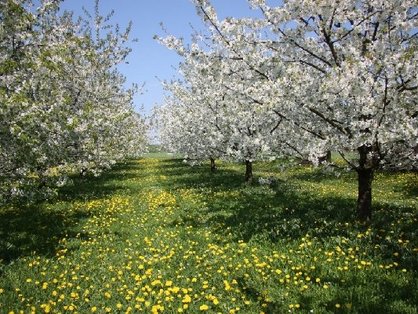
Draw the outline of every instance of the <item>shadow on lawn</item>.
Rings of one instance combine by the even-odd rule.
[[[87,217],[81,212],[76,212],[69,216],[64,212],[59,212],[47,210],[43,205],[35,205],[13,209],[5,210],[0,213],[0,260],[7,264],[18,258],[31,255],[35,253],[50,256],[55,254],[59,239],[64,236],[73,237],[77,234],[70,229],[78,221]]]
[[[75,225],[81,220],[88,218],[91,214],[81,210],[70,211],[66,210],[71,206],[71,202],[78,200],[90,200],[103,198],[118,192],[127,193],[135,193],[123,186],[123,181],[136,176],[134,172],[143,166],[133,162],[117,165],[113,170],[103,173],[101,177],[74,177],[72,185],[64,187],[59,190],[58,198],[49,202],[41,202],[31,205],[15,204],[9,208],[0,209],[0,263],[7,264],[18,258],[35,254],[40,254],[48,256],[55,254],[60,239],[64,236],[68,238],[77,236],[82,238],[83,234],[75,231]],[[54,210],[48,209],[54,206]]]
[[[88,175],[84,177],[72,177],[73,184],[65,186],[59,190],[59,200],[64,201],[101,199],[116,193],[126,194],[133,193],[131,187],[127,189],[126,182],[130,179],[137,178],[139,173],[144,169],[144,166],[134,161],[128,161],[124,163],[116,165],[112,170],[106,171],[100,176],[96,177],[92,175]]]
[[[296,178],[292,177],[287,181],[279,181],[271,186],[262,186],[257,183],[246,185],[243,181],[244,166],[240,166],[237,170],[225,169],[222,165],[217,173],[211,173],[207,164],[191,167],[184,164],[179,160],[164,160],[163,165],[164,172],[170,177],[171,187],[188,188],[202,188],[202,195],[207,205],[194,213],[185,212],[181,219],[183,223],[198,226],[206,226],[211,225],[219,233],[232,233],[237,240],[241,239],[247,241],[255,237],[262,237],[272,241],[277,241],[281,239],[293,239],[302,237],[309,233],[320,238],[349,236],[353,230],[363,231],[370,226],[356,221],[356,198],[329,196],[304,192],[298,185],[298,180],[316,181],[319,177],[332,180],[337,184],[339,179],[332,175],[315,172],[311,176],[299,174]],[[398,220],[400,216],[412,214],[414,209],[391,204],[381,204],[375,200],[374,205],[377,210],[371,226],[381,229],[391,230],[393,222]],[[401,225],[398,233],[414,231],[418,224],[412,220]],[[347,179],[353,179],[353,173],[346,173]],[[238,195],[231,197],[230,191],[236,191]],[[214,197],[209,191],[221,192]]]
[[[257,183],[250,185],[244,183],[243,166],[236,171],[222,167],[215,173],[210,172],[208,165],[201,165],[192,167],[183,164],[179,165],[180,160],[165,160],[163,164],[164,173],[172,178],[168,182],[174,182],[174,187],[183,188],[207,188],[203,195],[207,205],[194,216],[183,217],[183,222],[197,226],[211,224],[219,227],[218,232],[232,232],[239,239],[247,241],[256,236],[268,236],[272,241],[282,238],[297,237],[304,236],[309,230],[316,229],[317,234],[330,233],[341,235],[341,230],[329,228],[329,224],[339,224],[353,220],[353,209],[356,200],[341,198],[327,198],[301,193],[296,185],[281,181],[272,186],[261,186]],[[231,191],[236,191],[238,195],[231,197]],[[214,198],[210,192],[220,192]],[[201,217],[210,217],[205,220]]]
[[[238,167],[237,171],[221,168],[214,174],[210,173],[208,166],[204,165],[191,168],[176,164],[179,161],[169,160],[164,163],[167,175],[172,175],[169,181],[174,182],[175,187],[196,189],[202,188],[202,197],[206,204],[199,208],[187,209],[173,222],[173,226],[181,224],[204,228],[209,227],[220,235],[232,234],[234,240],[278,242],[282,240],[287,241],[298,241],[308,233],[329,244],[336,243],[344,236],[356,241],[356,236],[369,228],[374,230],[371,236],[360,240],[371,255],[380,255],[382,260],[393,261],[393,252],[401,252],[402,258],[398,261],[407,269],[416,269],[416,256],[405,252],[397,240],[403,237],[413,239],[418,226],[416,218],[416,208],[403,206],[395,202],[390,204],[374,201],[374,216],[371,224],[364,224],[357,221],[355,213],[356,201],[354,197],[343,197],[304,193],[299,181],[317,182],[318,179],[330,181],[326,184],[337,184],[343,180],[350,180],[356,176],[352,173],[343,174],[343,178],[336,179],[335,176],[316,172],[311,176],[307,174],[300,174],[290,177],[288,181],[279,181],[273,186],[262,186],[258,184],[245,185],[243,181],[243,167]],[[318,292],[301,292],[297,301],[306,306],[326,308],[329,313],[336,312],[335,304],[342,303],[341,312],[368,313],[415,313],[411,305],[416,303],[417,296],[417,283],[410,280],[408,285],[398,285],[396,280],[381,277],[380,273],[369,272],[364,275],[355,274],[339,284],[339,289],[337,294],[329,298],[318,297]],[[237,279],[240,288],[252,302],[259,302],[263,295],[263,291],[258,284],[249,281],[243,276]],[[265,313],[288,313],[288,300],[276,295],[273,301],[268,303],[264,309]],[[339,278],[328,278],[333,283],[340,282]],[[370,297],[370,284],[374,287],[374,294]],[[350,311],[347,305],[354,307]]]
[[[210,188],[215,191],[218,190],[228,190],[240,188],[245,185],[243,181],[244,177],[243,175],[237,171],[231,170],[226,168],[221,165],[218,170],[213,173],[210,170],[210,165],[205,163],[200,165],[191,166],[183,162],[183,159],[169,159],[160,161],[160,168],[165,175],[169,177],[166,183],[162,182],[162,184],[169,188]]]
[[[407,198],[413,198],[418,199],[418,174],[416,174],[415,178],[411,178],[405,183],[400,183],[394,184],[394,190],[398,192],[400,192]]]

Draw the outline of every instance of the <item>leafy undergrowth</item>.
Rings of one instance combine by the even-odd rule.
[[[0,210],[0,313],[197,313],[201,312],[220,313],[417,313],[418,295],[417,270],[417,173],[378,174],[374,187],[374,218],[371,224],[365,225],[355,220],[355,176],[351,173],[333,174],[306,166],[283,168],[277,163],[255,164],[256,176],[274,179],[272,184],[243,184],[243,165],[220,164],[217,174],[210,173],[207,165],[189,167],[177,159],[146,158],[122,165],[101,177],[79,180],[61,191],[59,200],[20,208],[4,208]]]

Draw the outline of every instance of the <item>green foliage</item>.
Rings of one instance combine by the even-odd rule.
[[[28,208],[0,208],[0,313],[34,311],[43,313],[68,312],[88,313],[123,312],[170,313],[185,312],[234,313],[416,313],[418,300],[417,263],[417,173],[379,173],[376,178],[375,199],[375,216],[372,224],[367,225],[355,220],[353,210],[356,200],[352,173],[348,172],[339,175],[308,166],[291,166],[281,162],[256,164],[256,177],[270,178],[271,184],[244,184],[242,176],[244,165],[219,163],[217,173],[211,173],[207,164],[189,167],[179,159],[165,158],[147,158],[122,164],[100,177],[89,177],[75,180],[74,185],[61,188],[58,201],[33,205]]]

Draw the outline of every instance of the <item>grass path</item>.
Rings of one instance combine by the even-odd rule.
[[[239,166],[221,165],[218,174],[209,173],[206,166],[190,168],[177,159],[147,158],[120,166],[101,177],[76,182],[74,186],[62,190],[58,201],[24,208],[0,208],[0,313],[230,313],[413,313],[417,313],[417,231],[416,174],[380,175],[376,193],[379,197],[374,226],[363,226],[352,219],[352,208],[354,200],[352,174],[344,174],[339,178],[308,168],[272,172],[272,165],[259,165],[257,175],[275,175],[279,182],[273,186],[243,184]]]

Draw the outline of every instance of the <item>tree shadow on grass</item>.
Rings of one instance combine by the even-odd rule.
[[[415,178],[413,178],[409,179],[406,183],[402,183],[394,184],[394,189],[396,192],[400,192],[407,198],[414,198],[418,199],[418,173]]]
[[[348,198],[330,197],[317,198],[313,195],[295,193],[286,185],[285,190],[267,191],[256,187],[243,192],[235,202],[238,206],[229,207],[227,198],[217,200],[208,206],[207,211],[212,213],[210,221],[228,227],[242,240],[248,241],[255,237],[262,236],[273,242],[284,239],[297,239],[304,236],[308,233],[320,238],[336,236],[345,236],[343,224],[354,219],[353,211],[354,201]],[[218,232],[222,232],[223,228],[219,228]],[[229,215],[225,215],[225,211],[229,212]],[[222,213],[217,216],[216,212]]]
[[[169,177],[167,183],[162,182],[161,184],[171,188],[209,188],[215,191],[218,190],[223,190],[236,189],[245,186],[244,179],[244,175],[237,171],[232,170],[222,166],[221,164],[215,172],[210,172],[210,167],[207,163],[191,166],[183,162],[182,159],[168,159],[161,161],[160,167],[165,175]]]
[[[191,168],[175,167],[177,160],[168,160],[164,163],[168,165],[165,173],[170,177],[171,187],[191,189],[202,188],[202,197],[206,204],[196,212],[185,213],[182,219],[184,223],[191,224],[195,226],[212,226],[219,233],[232,233],[239,240],[248,241],[255,237],[266,237],[271,241],[277,241],[281,239],[293,239],[302,237],[309,233],[320,238],[350,236],[349,232],[357,229],[361,233],[369,227],[391,230],[393,221],[398,220],[400,216],[413,215],[414,209],[397,205],[374,202],[375,212],[375,217],[371,224],[364,224],[356,220],[356,199],[352,197],[331,196],[309,193],[301,189],[298,185],[297,180],[305,180],[317,182],[319,177],[339,182],[334,175],[315,171],[312,175],[306,174],[298,174],[296,180],[292,177],[287,181],[277,181],[274,185],[264,186],[255,183],[249,186],[243,182],[242,169],[233,170],[220,167],[217,173],[211,173],[206,165],[196,166]],[[405,232],[410,233],[417,228],[417,223],[411,219],[404,222],[400,228],[399,233]],[[353,173],[346,173],[347,178],[352,178]],[[220,192],[214,197],[212,192]]]
[[[418,282],[413,280],[405,282],[404,280],[400,281],[393,278],[390,279],[369,273],[367,280],[355,275],[346,278],[345,282],[340,284],[339,288],[328,302],[328,307],[331,312],[335,308],[334,305],[338,303],[342,303],[342,307],[348,312],[377,314],[382,313],[415,313],[416,309],[415,305],[418,297]],[[347,304],[350,304],[350,310],[347,309]],[[303,302],[303,295],[301,294],[300,298]],[[311,302],[319,302],[312,299]]]
[[[74,177],[72,185],[61,188],[57,198],[47,202],[39,202],[31,205],[23,204],[14,204],[8,207],[0,208],[0,264],[8,264],[19,258],[36,254],[47,256],[54,255],[62,237],[70,238],[75,237],[83,238],[83,234],[75,229],[77,223],[89,217],[94,213],[78,209],[69,210],[73,201],[101,199],[119,192],[125,193],[135,193],[123,185],[123,181],[137,176],[135,172],[143,166],[132,161],[118,165],[113,169],[104,173],[99,177]]]
[[[116,165],[113,169],[106,171],[99,176],[88,175],[83,177],[77,176],[71,178],[73,183],[63,187],[59,191],[59,195],[58,200],[65,201],[69,201],[80,200],[84,201],[88,200],[105,198],[116,193],[127,194],[136,192],[126,186],[126,182],[130,179],[138,178],[138,174],[144,169],[144,166],[134,161],[127,161],[127,162]]]
[[[346,173],[338,179],[334,175],[315,171],[311,174],[300,173],[290,177],[287,181],[278,181],[274,185],[264,186],[257,184],[247,185],[243,184],[242,168],[237,171],[220,168],[216,174],[210,173],[207,166],[203,166],[185,169],[167,166],[168,173],[174,169],[179,170],[172,172],[175,187],[200,190],[195,187],[202,187],[200,207],[185,209],[173,223],[173,227],[179,224],[191,225],[197,228],[211,228],[216,233],[229,239],[232,235],[233,240],[279,242],[300,241],[307,233],[326,243],[331,243],[345,237],[365,244],[364,249],[369,251],[370,255],[378,255],[392,264],[394,252],[400,252],[399,263],[407,269],[416,269],[416,256],[404,251],[403,245],[394,239],[406,237],[413,240],[417,229],[416,208],[405,206],[394,202],[390,204],[374,200],[374,215],[372,223],[366,224],[356,221],[356,196],[348,197],[325,195],[305,192],[300,186],[300,181],[317,182],[324,179],[329,184],[337,184],[343,180],[350,180],[356,176],[352,173]],[[417,281],[409,281],[409,285],[404,285],[404,280],[399,281],[400,285],[396,285],[396,280],[374,277],[373,273],[360,274],[355,273],[353,277],[340,284],[336,293],[327,297],[318,297],[318,292],[301,292],[297,299],[300,304],[325,309],[331,313],[336,311],[336,304],[341,303],[340,312],[374,313],[413,313],[411,306],[417,298]],[[240,288],[252,302],[258,302],[263,292],[259,285],[249,282],[243,277],[237,279]],[[288,312],[288,303],[277,296],[264,309],[266,313],[281,313]],[[367,238],[357,239],[358,234],[365,235],[369,227],[374,231]],[[340,282],[339,278],[329,279],[334,283]],[[374,283],[376,289],[370,289],[369,284]],[[351,312],[347,304],[353,307]],[[176,162],[169,160],[168,164]],[[375,244],[381,249],[376,249]]]
[[[211,173],[207,165],[201,165],[187,168],[177,165],[182,161],[176,160],[166,160],[164,173],[170,176],[171,187],[192,189],[203,188],[202,196],[207,205],[193,216],[185,213],[188,217],[182,217],[185,223],[204,226],[210,225],[220,226],[216,231],[221,233],[226,232],[232,232],[237,238],[246,241],[260,235],[267,236],[273,241],[284,238],[292,238],[304,236],[307,232],[315,230],[318,235],[325,236],[341,235],[341,228],[334,228],[330,226],[341,225],[346,222],[353,220],[354,214],[355,200],[349,198],[329,197],[318,197],[314,195],[301,193],[297,185],[282,181],[277,181],[273,186],[262,186],[257,183],[245,184],[241,165],[235,170],[221,166],[216,173]],[[217,192],[215,198],[211,192]]]
[[[86,214],[81,211],[76,211],[69,215],[64,212],[52,211],[47,209],[41,205],[33,205],[17,208],[10,208],[0,212],[0,262],[7,264],[18,258],[35,254],[50,256],[54,254],[59,241],[64,236],[71,237],[75,236],[75,232],[71,228],[76,222],[86,218]]]
[[[169,159],[163,159],[159,160],[159,168],[165,169],[168,168],[184,168],[182,169],[190,168],[191,166],[183,161],[183,159],[177,158],[171,158]]]
[[[290,176],[289,179],[298,180],[315,183],[322,182],[344,180],[351,181],[356,183],[357,177],[356,173],[352,171],[349,171],[345,169],[337,169],[321,167],[303,166],[301,165],[297,167],[303,172],[298,172]]]

